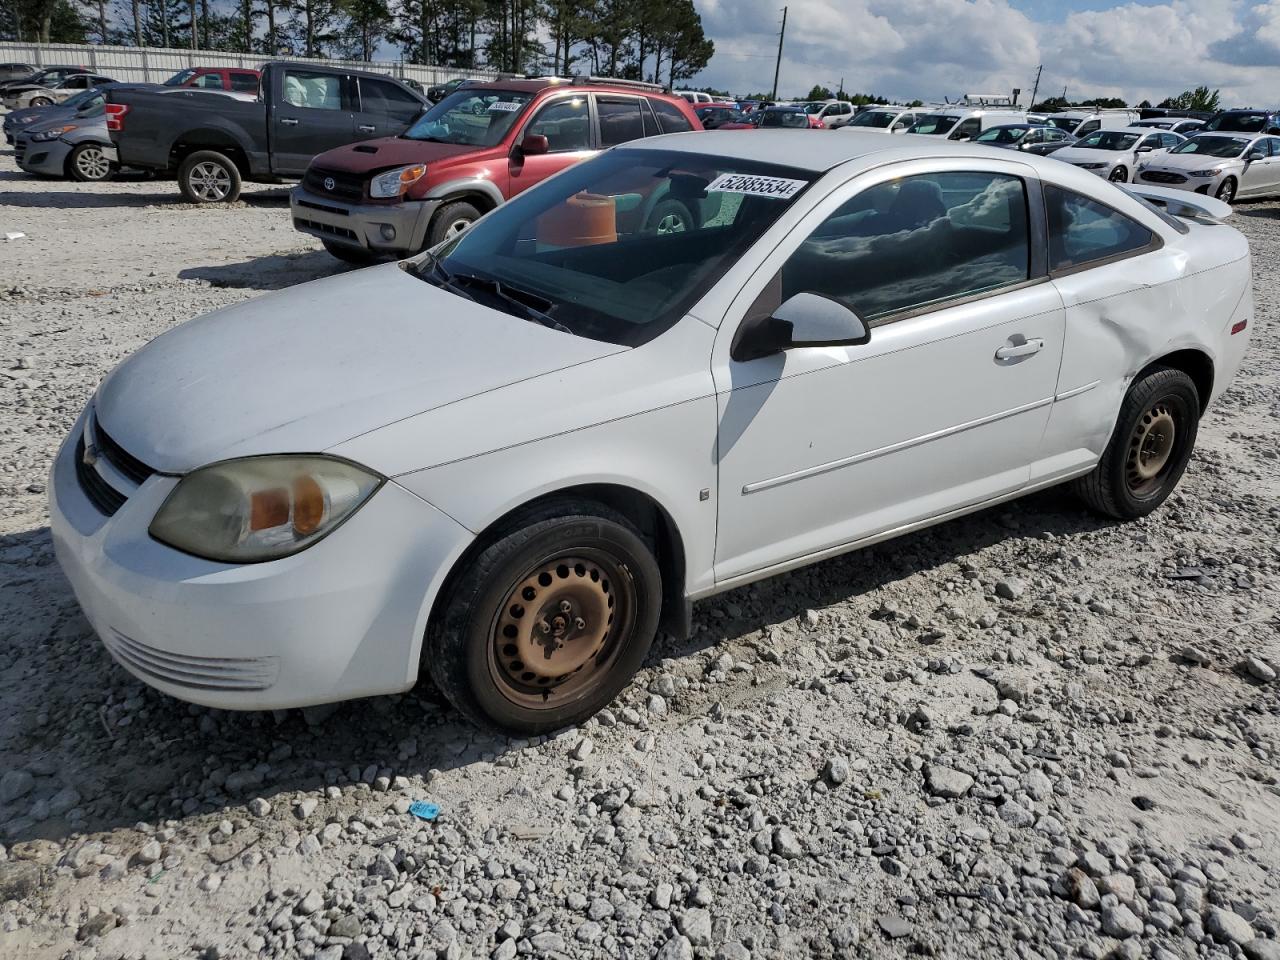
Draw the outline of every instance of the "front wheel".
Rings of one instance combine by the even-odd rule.
[[[434,216],[429,227],[426,246],[430,248],[466,231],[481,215],[480,211],[469,202],[460,201],[444,205]]]
[[[188,202],[200,204],[229,203],[238,199],[242,183],[239,171],[232,160],[218,151],[204,150],[192,153],[182,161],[178,173],[178,182],[181,193]]]
[[[1122,166],[1118,166],[1111,171],[1109,178],[1110,182],[1123,183],[1128,182],[1128,172],[1126,168]]]
[[[1223,181],[1215,193],[1215,197],[1225,203],[1230,204],[1234,201],[1237,190],[1237,186],[1235,178],[1231,177],[1227,177]]]
[[[1184,371],[1158,366],[1137,380],[1126,394],[1114,432],[1100,461],[1093,471],[1075,482],[1076,493],[1094,510],[1117,519],[1137,519],[1150,513],[1162,504],[1174,490],[1190,460],[1198,430],[1200,399],[1196,385]]]
[[[67,172],[72,179],[81,182],[102,182],[110,179],[115,171],[115,167],[107,157],[101,145],[94,143],[82,143],[73,148],[67,159]]]
[[[29,106],[33,108],[40,107],[45,107],[53,105],[53,101],[46,97],[35,97],[30,101]]]
[[[470,721],[508,733],[534,735],[583,721],[610,702],[631,679],[649,651],[658,626],[662,592],[661,574],[653,555],[636,529],[622,516],[601,505],[582,501],[568,501],[531,515],[503,531],[466,564],[449,586],[426,637],[426,664],[437,686]]]
[[[696,222],[690,209],[681,200],[665,199],[655,205],[648,218],[646,225],[646,232],[659,235],[664,235],[687,232],[696,228]]]

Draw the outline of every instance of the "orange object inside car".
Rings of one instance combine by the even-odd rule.
[[[562,204],[544,213],[538,220],[537,237],[543,243],[560,247],[575,247],[613,243],[617,242],[616,208],[613,198],[596,194],[580,193],[571,197]]]

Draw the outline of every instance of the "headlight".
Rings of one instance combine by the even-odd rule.
[[[31,136],[31,140],[37,142],[51,141],[57,139],[66,133],[77,129],[78,125],[72,124],[36,133]]]
[[[1206,178],[1214,177],[1220,174],[1224,168],[1221,167],[1189,172],[1191,177]]]
[[[319,541],[348,519],[380,486],[384,478],[345,461],[319,455],[286,455],[243,458],[219,463],[195,471],[182,478],[153,519],[149,531],[154,538],[187,553],[217,561],[240,563],[275,559],[293,554]]]
[[[392,198],[401,196],[407,188],[422,177],[426,171],[426,166],[422,164],[416,164],[393,169],[377,175],[372,178],[370,186],[370,196],[376,198]]]

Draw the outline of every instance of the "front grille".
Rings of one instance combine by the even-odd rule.
[[[347,239],[358,242],[357,234],[352,230],[299,217],[294,217],[294,224],[296,229],[307,229],[333,236]]]
[[[304,176],[303,185],[309,191],[321,195],[338,198],[350,202],[359,202],[364,199],[365,187],[365,178],[361,175],[325,170],[313,166],[308,168]],[[333,181],[332,189],[325,186],[328,179]]]
[[[139,486],[154,474],[154,470],[127,452],[105,432],[96,416],[93,421],[93,439],[100,454],[118,471]]]
[[[1173,184],[1181,184],[1187,182],[1187,177],[1183,175],[1169,172],[1159,171],[1143,171],[1139,173],[1140,179],[1156,183]]]
[[[108,484],[94,467],[85,462],[85,444],[83,433],[77,444],[75,452],[75,469],[77,478],[81,488],[92,505],[102,514],[109,517],[115,514],[128,497]]]
[[[131,672],[167,683],[192,689],[249,691],[267,689],[275,683],[278,675],[279,662],[277,657],[242,658],[198,657],[172,653],[139,642],[114,629],[110,629],[103,636],[104,643],[115,658]]]
[[[14,149],[15,159],[18,163],[22,161],[27,148],[28,143],[28,139],[20,136],[16,138]]]
[[[299,199],[294,201],[297,206],[304,207],[342,216],[349,216],[349,212],[346,208]]]

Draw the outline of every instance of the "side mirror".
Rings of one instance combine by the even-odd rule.
[[[1255,148],[1248,153],[1246,160],[1250,162],[1265,159],[1267,155],[1262,150]]]
[[[1152,146],[1148,145],[1143,145],[1136,148],[1135,153],[1141,154],[1146,153],[1151,153],[1155,150]]]
[[[531,134],[525,136],[519,144],[519,148],[522,153],[526,155],[535,155],[546,154],[549,150],[549,143],[548,138],[544,135]]]
[[[793,296],[780,305],[770,317],[741,331],[732,348],[733,360],[744,361],[770,356],[789,349],[826,346],[860,345],[869,342],[871,332],[860,317],[838,301],[816,294],[803,292]]]

